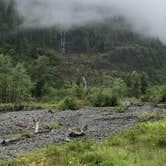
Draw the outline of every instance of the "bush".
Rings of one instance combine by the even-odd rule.
[[[155,86],[149,89],[148,90],[144,98],[142,99],[145,101],[155,102],[158,103],[162,102],[166,102],[166,85],[162,85],[164,86]]]
[[[144,145],[150,146],[162,147],[166,147],[166,136],[165,132],[166,128],[166,119],[164,119],[157,122],[151,123],[152,122],[144,123],[140,124],[136,129],[131,129],[127,131],[125,131],[119,134],[120,135],[111,134],[108,139],[108,144],[111,145],[116,145],[120,146],[129,144],[144,143]]]
[[[79,99],[83,99],[85,96],[85,91],[83,86],[74,85],[72,89],[72,94]]]
[[[84,106],[84,105],[83,101],[81,101],[74,97],[66,97],[58,103],[57,108],[61,110],[77,110]]]
[[[11,111],[15,110],[15,105],[13,104],[0,104],[0,111]]]
[[[23,105],[25,104],[16,104],[8,103],[4,104],[6,103],[1,103],[0,106],[0,111],[18,111],[23,110],[25,106]]]
[[[103,155],[97,152],[89,152],[82,154],[81,159],[83,163],[87,163],[93,166],[94,165],[101,165],[101,164],[103,161]]]
[[[138,98],[145,94],[149,86],[149,79],[147,74],[143,72],[141,73],[139,73],[135,71],[131,72],[133,73],[129,73],[126,79],[126,82],[129,89],[129,95],[130,97],[134,97]]]
[[[111,90],[113,94],[119,96],[121,98],[126,97],[128,93],[128,91],[126,83],[120,78],[114,78],[110,81],[111,89],[113,90]]]
[[[114,106],[118,105],[118,99],[117,95],[113,95],[110,89],[102,89],[98,88],[94,88],[90,90],[88,95],[87,96],[86,101],[90,103],[89,104],[95,107],[101,107],[110,106]]]

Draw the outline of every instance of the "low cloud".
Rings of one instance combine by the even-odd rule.
[[[107,18],[115,17],[116,16],[123,16],[135,31],[141,33],[154,37],[158,38],[162,41],[166,43],[166,20],[165,22],[166,14],[166,0],[15,0],[17,5],[17,9],[20,15],[24,18],[23,25],[27,27],[46,27],[57,26],[61,28],[70,28],[74,26],[78,26],[93,22],[101,22]]]

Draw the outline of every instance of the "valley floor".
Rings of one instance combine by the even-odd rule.
[[[49,130],[51,131],[36,134],[28,138],[21,139],[12,143],[6,144],[0,144],[0,161],[2,161],[14,157],[18,156],[24,153],[36,150],[42,148],[49,143],[56,143],[60,144],[71,141],[77,139],[81,139],[90,138],[98,142],[104,141],[110,133],[117,132],[136,127],[140,123],[149,119],[154,120],[151,115],[159,114],[159,109],[159,108],[149,105],[130,106],[125,112],[121,113],[116,113],[111,111],[112,108],[84,108],[78,111],[50,112],[47,110],[43,110],[25,111],[0,113],[0,141],[12,137],[21,133],[23,133],[27,130],[31,130],[33,131],[32,127],[34,127],[33,121],[36,117],[39,121],[39,131],[46,128],[45,126],[58,124],[60,128]],[[78,138],[72,138],[68,137],[70,132],[82,127],[86,127],[86,136]],[[166,115],[166,109],[164,109],[160,114]]]

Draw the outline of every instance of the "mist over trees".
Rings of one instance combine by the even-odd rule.
[[[121,95],[123,96],[126,93],[131,93],[127,96],[138,97],[144,95],[147,88],[146,74],[151,85],[158,84],[164,84],[166,81],[165,68],[166,70],[166,46],[157,39],[144,37],[132,31],[131,26],[124,17],[116,17],[108,18],[104,21],[100,23],[96,22],[91,22],[91,24],[81,25],[67,29],[61,29],[57,26],[47,27],[36,27],[26,28],[22,25],[23,19],[16,9],[15,5],[16,5],[15,1],[7,1],[0,0],[0,53],[2,54],[1,61],[10,61],[9,65],[11,69],[7,76],[3,77],[3,69],[1,73],[4,80],[2,78],[2,84],[1,102],[19,102],[27,100],[31,97],[36,100],[47,101],[54,101],[64,97],[73,93],[73,86],[81,88],[83,84],[82,78],[85,77],[89,87],[109,87],[110,80],[116,80],[112,82],[114,90],[115,89],[121,93],[117,87],[123,87],[124,91]],[[22,80],[21,87],[17,87],[20,78]],[[3,60],[6,58],[11,60]],[[133,78],[136,82],[132,81]],[[133,73],[134,70],[136,74]]]

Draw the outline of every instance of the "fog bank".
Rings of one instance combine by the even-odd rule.
[[[153,37],[158,37],[162,41],[166,43],[166,1],[164,0],[15,0],[17,7],[18,12],[23,16],[23,25],[27,27],[46,27],[57,26],[64,29],[70,28],[74,26],[78,26],[93,22],[100,22],[107,18],[111,18],[115,16],[123,16],[131,25],[133,29],[137,32],[152,36]]]

